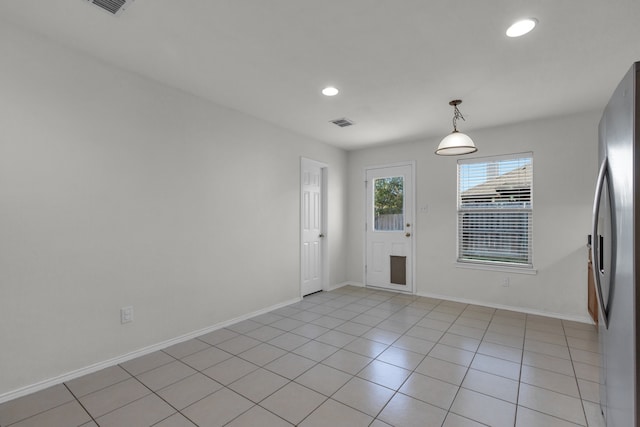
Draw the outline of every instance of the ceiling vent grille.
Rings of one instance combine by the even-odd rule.
[[[93,4],[114,15],[118,15],[126,9],[134,0],[86,0]]]
[[[351,126],[355,123],[349,119],[345,118],[339,118],[341,119],[336,119],[329,122],[332,123],[340,127],[346,127]]]

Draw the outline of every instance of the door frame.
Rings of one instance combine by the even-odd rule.
[[[367,190],[368,192],[367,179],[368,170],[408,166],[411,168],[411,181],[412,189],[410,193],[413,202],[410,211],[412,218],[412,232],[413,239],[411,239],[411,262],[412,290],[405,292],[397,290],[399,292],[409,294],[417,294],[416,265],[417,222],[416,209],[417,204],[416,177],[416,160],[397,162],[378,165],[373,165],[365,166],[363,171],[364,191],[364,218],[363,255],[363,263],[362,267],[363,281],[365,287],[370,287],[367,282],[367,243],[368,221]],[[372,286],[373,289],[393,290]]]
[[[299,196],[300,196],[299,205],[299,235],[300,242],[299,249],[299,289],[300,297],[303,297],[303,284],[304,278],[303,253],[304,241],[303,237],[304,213],[304,204],[303,188],[305,164],[313,165],[321,169],[321,225],[324,236],[321,248],[321,290],[324,291],[328,290],[328,274],[329,272],[327,259],[328,255],[328,243],[330,236],[328,232],[328,217],[328,175],[329,169],[328,164],[312,159],[304,157],[300,157]]]

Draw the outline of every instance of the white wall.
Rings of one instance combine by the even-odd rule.
[[[359,150],[349,153],[349,225],[348,278],[363,283],[364,195],[364,167],[409,160],[417,160],[417,210],[416,227],[417,293],[425,295],[440,295],[448,298],[470,300],[489,305],[504,306],[586,320],[587,254],[586,243],[590,228],[593,191],[597,170],[597,129],[600,113],[586,113],[578,115],[469,132],[479,148],[478,152],[468,157],[478,157],[532,151],[534,158],[533,258],[537,276],[456,268],[456,159],[434,155],[439,139]],[[504,276],[510,277],[510,287],[502,287]],[[427,213],[419,210],[426,205]]]
[[[345,180],[347,156],[345,152],[107,65],[5,24],[0,27],[0,322],[0,396],[29,385],[169,339],[299,297],[299,183],[301,155],[329,164],[330,286],[346,281]],[[119,308],[133,305],[136,321],[120,326]]]

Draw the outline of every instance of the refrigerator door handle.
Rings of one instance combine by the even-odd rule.
[[[603,240],[598,233],[598,225],[600,205],[605,180],[607,175],[608,163],[607,157],[605,157],[601,165],[597,180],[595,194],[593,210],[592,235],[593,236],[591,248],[592,254],[592,258],[594,265],[593,272],[596,289],[603,321],[605,328],[608,328],[609,316],[606,305],[604,301],[600,276],[603,263],[601,261],[602,249],[601,244]]]

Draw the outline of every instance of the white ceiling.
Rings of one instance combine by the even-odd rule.
[[[451,129],[452,109],[447,102],[457,97],[464,100],[460,108],[466,119],[458,127],[473,137],[473,130],[508,123],[603,108],[615,86],[634,61],[640,60],[640,1],[634,0],[259,0],[137,0],[116,17],[83,0],[1,0],[0,18],[121,67],[308,136],[347,149],[446,135]],[[510,23],[521,17],[537,17],[540,25],[531,33],[519,39],[509,39],[503,34]],[[325,85],[336,85],[342,93],[330,99],[319,94]],[[346,116],[357,124],[341,129],[328,121]]]

